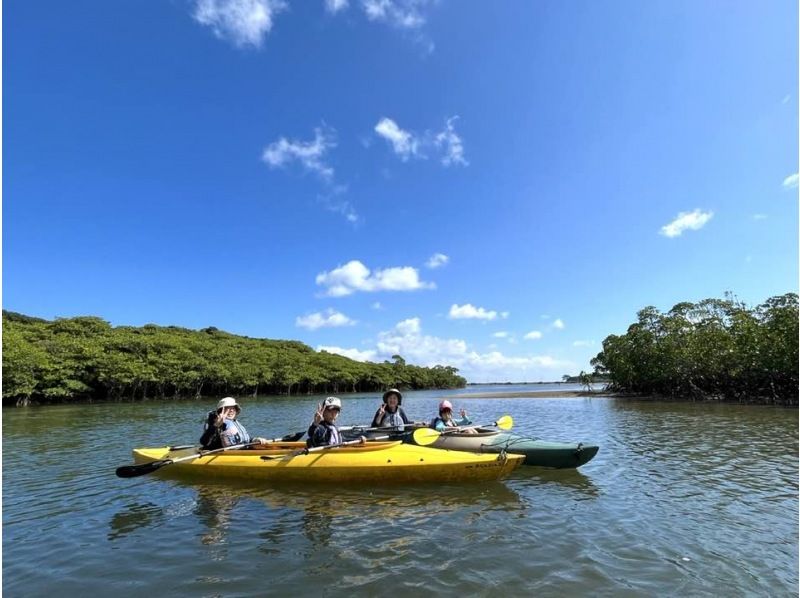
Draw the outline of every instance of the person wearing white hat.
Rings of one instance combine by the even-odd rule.
[[[312,447],[338,445],[342,443],[342,439],[338,428],[335,424],[342,407],[341,400],[336,397],[327,397],[323,402],[319,404],[314,416],[314,419],[308,430],[308,435],[307,446]],[[362,435],[361,441],[366,443],[366,438]]]
[[[218,402],[217,408],[208,413],[204,431],[199,443],[207,450],[212,450],[229,446],[252,443],[265,444],[267,440],[259,437],[251,438],[246,429],[237,419],[241,411],[241,407],[233,397],[225,397]]]

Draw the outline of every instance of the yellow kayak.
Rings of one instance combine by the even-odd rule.
[[[305,447],[303,442],[270,444],[268,449],[231,450],[171,464],[159,470],[177,475],[192,474],[201,476],[230,477],[260,480],[295,482],[386,482],[469,481],[494,480],[508,474],[523,462],[525,456],[512,454],[481,454],[435,449],[393,441],[389,442],[369,442],[363,445],[343,446],[305,454],[294,454]],[[133,456],[137,465],[165,459],[177,459],[197,454],[196,448],[170,451],[169,447],[133,449]]]

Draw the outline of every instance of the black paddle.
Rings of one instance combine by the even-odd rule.
[[[117,468],[115,472],[118,477],[125,478],[137,477],[151,473],[170,464],[192,460],[209,455],[236,449],[240,449],[255,446],[261,446],[263,443],[247,443],[206,451],[198,451],[198,453],[174,459],[163,459],[143,464],[123,466]],[[267,443],[280,442],[289,442],[298,440],[306,432],[301,432],[279,438],[270,440]]]

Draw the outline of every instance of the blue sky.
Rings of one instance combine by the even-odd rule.
[[[629,1],[623,2],[490,2],[371,0],[217,0],[30,2],[6,1],[3,8],[3,308],[47,318],[97,314],[116,325],[211,326],[254,337],[299,339],[313,346],[379,362],[397,352],[414,364],[455,364],[470,381],[539,381],[586,369],[607,334],[624,332],[640,308],[722,296],[727,290],[751,304],[798,288],[798,18],[796,2]]]

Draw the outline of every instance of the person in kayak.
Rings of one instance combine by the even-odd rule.
[[[341,411],[341,400],[336,397],[327,397],[318,407],[317,411],[315,412],[314,419],[308,430],[308,434],[307,447],[313,447],[337,445],[342,444],[342,437],[335,423]],[[366,438],[361,436],[361,443],[366,442]]]
[[[453,420],[453,408],[451,403],[447,400],[443,400],[439,405],[439,415],[430,422],[430,427],[440,432],[442,432],[449,428],[454,428],[471,425],[472,421],[468,419],[465,409],[460,409],[461,420],[457,421]],[[475,434],[478,432],[473,428],[464,428],[462,432],[470,434]]]
[[[402,395],[399,390],[392,388],[383,393],[383,403],[379,408],[376,413],[371,424],[371,428],[389,428],[400,431],[404,430],[404,425],[413,423],[407,416],[401,406],[402,400]]]
[[[241,412],[241,408],[233,397],[225,397],[218,402],[217,408],[208,413],[203,433],[200,439],[200,443],[204,450],[212,450],[240,444],[254,443],[263,444],[267,442],[264,438],[257,437],[251,438],[246,429],[237,419]]]

